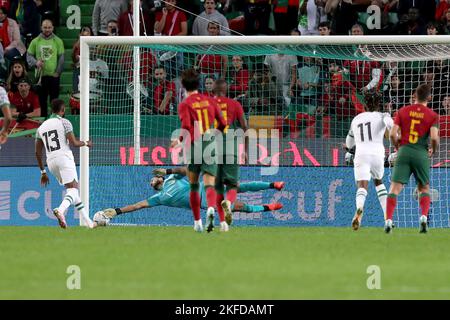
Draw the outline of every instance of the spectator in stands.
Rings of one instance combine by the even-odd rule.
[[[440,107],[439,106],[440,113],[445,115],[450,116],[450,95],[446,96],[443,96]]]
[[[119,34],[119,29],[118,22],[115,20],[111,20],[107,22],[107,31],[106,36],[118,36]]]
[[[95,3],[92,15],[92,29],[95,35],[108,35],[108,28],[109,21],[113,20],[117,21],[121,13],[127,11],[127,0],[96,0]]]
[[[225,55],[220,55],[208,54],[207,53],[203,54],[197,55],[195,66],[195,68],[199,70],[201,78],[202,80],[207,76],[212,76],[214,79],[225,78],[228,66],[228,57]],[[212,21],[208,23],[208,28],[209,36],[220,36],[220,26],[216,21]]]
[[[229,74],[229,83],[230,81],[229,90],[229,95],[231,98],[240,97],[244,96],[248,88],[248,84],[250,75],[247,67],[243,60],[243,57],[235,54],[232,58],[232,68]]]
[[[39,94],[41,109],[41,113],[43,117],[47,117],[47,102],[50,97],[50,101],[59,97],[60,78],[64,65],[64,45],[62,40],[58,36],[53,33],[54,28],[51,20],[43,20],[42,25],[42,33],[32,41],[28,49],[28,54],[34,61],[41,80],[41,89]]]
[[[261,64],[257,64],[252,78],[249,82],[249,88],[244,99],[244,106],[246,113],[264,115],[283,115],[283,110],[284,100],[275,82],[271,78],[268,66]]]
[[[443,21],[443,33],[449,35],[450,35],[450,7],[445,13],[444,17],[442,21]]]
[[[381,67],[379,62],[375,61],[348,60],[344,62],[343,66],[345,70],[344,71],[349,73],[350,80],[353,86],[360,92],[365,93],[373,89],[378,90],[381,83],[382,72]]]
[[[358,18],[358,14],[355,5],[361,2],[365,4],[370,4],[370,0],[366,1],[356,0],[327,0],[325,7],[325,12],[332,17],[331,22],[331,29],[333,30],[333,34],[342,35],[348,35],[348,32],[353,25],[357,22]]]
[[[429,62],[433,71],[434,76],[433,83],[433,100],[431,104],[434,108],[438,108],[443,98],[450,95],[450,69],[448,64],[448,60],[444,61],[445,60],[436,60]]]
[[[427,35],[438,35],[439,33],[438,27],[437,23],[433,22],[429,22],[431,23],[428,23],[426,28],[427,32]]]
[[[392,114],[394,113],[402,107],[407,104],[407,101],[410,95],[406,95],[404,86],[398,74],[391,75],[389,83],[387,85],[387,89],[383,93],[383,99],[385,106],[386,111]]]
[[[226,17],[216,10],[217,0],[205,0],[204,5],[205,10],[198,16],[195,19],[192,26],[192,34],[195,35],[202,36],[209,35],[209,22],[215,21],[220,27],[220,35],[230,35],[229,26]]]
[[[300,0],[299,17],[298,28],[302,36],[303,35],[319,35],[319,23],[327,21],[327,16],[325,12],[325,8],[326,0]]]
[[[319,23],[318,27],[319,35],[322,36],[327,36],[331,35],[331,25],[328,21],[324,21],[324,22]]]
[[[286,106],[289,106],[293,93],[296,83],[297,71],[297,67],[298,61],[296,56],[281,54],[273,54],[265,57],[264,63],[269,69],[271,73],[271,76],[277,85],[278,89],[282,93]]]
[[[364,111],[364,107],[356,94],[356,90],[350,81],[345,79],[344,72],[336,62],[329,62],[329,69],[331,76],[329,100],[329,104],[326,108],[333,117],[333,121],[331,121],[331,134],[335,137],[345,137],[349,129],[352,118],[357,114]]]
[[[360,36],[364,35],[364,28],[359,24],[354,24],[350,30],[350,34],[354,36]]]
[[[436,6],[436,0],[399,0],[398,5],[398,11],[397,9],[399,20],[402,15],[407,14],[411,15],[410,10],[412,8],[416,8],[420,13],[423,20],[425,24],[429,22],[434,20],[435,16]]]
[[[371,0],[371,5],[375,5],[379,7],[381,16],[380,19],[380,28],[372,28],[374,29],[367,28],[366,33],[368,35],[390,35],[394,34],[395,23],[390,20],[397,20],[395,19],[391,19],[390,14],[391,6],[398,6],[392,1],[399,1],[397,0],[386,0]]]
[[[19,26],[16,21],[12,19],[7,17],[8,12],[5,7],[1,7],[0,10],[0,63],[4,63],[4,58],[10,61],[17,56],[22,56],[26,52],[26,48],[22,42],[20,34]]]
[[[7,79],[6,86],[7,91],[12,92],[14,93],[18,91],[18,85],[20,80],[24,78],[27,78],[27,72],[24,61],[20,59],[19,60],[15,60],[12,64],[10,68],[10,71]]]
[[[31,90],[31,81],[26,78],[22,78],[19,82],[18,87],[18,91],[14,93],[9,91],[8,96],[13,109],[12,112],[12,116],[19,119],[18,121],[21,121],[27,118],[37,117],[41,117],[41,109],[38,96],[33,92]]]
[[[215,94],[213,89],[214,87],[215,78],[210,76],[206,76],[203,81],[204,85],[203,84],[204,89],[203,94],[210,97],[214,97]]]
[[[74,43],[72,51],[72,62],[73,62],[72,66],[73,70],[72,87],[72,91],[75,92],[79,92],[79,87],[80,65],[80,40],[78,37],[78,40]],[[92,30],[89,26],[85,26],[81,28],[80,32],[80,36],[92,36],[93,34]]]
[[[129,3],[128,6],[129,9],[121,14],[118,19],[118,28],[120,36],[134,36],[133,19],[133,14],[134,10],[133,6],[134,0],[128,0]],[[139,31],[141,36],[152,36],[154,33],[154,16],[150,15],[150,11],[143,10],[142,5],[142,0],[140,0],[141,6],[139,11],[140,17],[140,27]]]
[[[426,30],[425,23],[421,16],[421,13],[418,8],[410,8],[408,14],[403,14],[400,18],[400,20],[396,28],[398,34],[403,35],[426,35]]]
[[[304,56],[302,66],[297,70],[298,74],[296,88],[297,94],[295,94],[296,98],[298,104],[311,105],[316,104],[317,95],[317,91],[319,86],[320,76],[320,67],[315,62],[313,58]]]
[[[275,5],[273,11],[276,33],[279,35],[288,35],[292,29],[298,25],[299,0],[289,0],[287,1],[279,1],[275,2]],[[304,0],[300,0],[301,3]],[[316,1],[310,1],[314,3]],[[309,0],[305,0],[306,2]]]
[[[448,9],[450,9],[450,0],[439,0],[439,2],[436,8],[435,19],[436,21],[440,21],[444,19],[445,18],[445,14]]]
[[[161,34],[159,35],[174,36],[184,36],[188,34],[187,25],[187,18],[185,14],[181,11],[176,8],[177,0],[166,0],[166,7],[163,7],[161,11],[156,13],[155,26],[154,24],[155,35]]]
[[[166,77],[166,72],[163,66],[157,66],[154,70],[154,74],[156,85],[154,92],[154,113],[159,114],[174,114],[176,111],[175,103],[176,93],[176,88],[175,83],[167,80]]]
[[[176,36],[185,36],[188,34],[187,19],[186,15],[180,10],[176,9],[177,0],[166,0],[166,6],[162,10],[156,13],[154,29],[155,35]],[[184,69],[184,63],[183,52],[178,52],[175,57],[164,62],[164,66],[169,78],[169,79],[173,79],[179,76],[180,71]]]
[[[20,29],[20,33],[23,39],[32,39],[38,36],[39,34],[40,15],[37,8],[35,1],[31,0],[13,0],[9,12],[9,17],[17,21]]]
[[[269,22],[272,9],[272,0],[245,0],[244,12],[245,24],[245,34],[248,35],[264,34],[266,35],[273,34],[273,31],[269,29]]]

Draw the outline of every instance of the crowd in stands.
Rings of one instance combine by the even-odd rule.
[[[179,79],[180,71],[187,66],[195,66],[201,74],[201,91],[212,96],[212,83],[220,78],[228,80],[230,96],[240,101],[248,114],[264,114],[288,118],[290,131],[329,115],[340,122],[326,133],[321,129],[317,136],[345,134],[350,119],[363,109],[362,98],[366,93],[376,91],[382,95],[386,110],[393,112],[411,99],[409,94],[417,84],[427,82],[433,85],[433,100],[430,106],[443,115],[450,115],[449,62],[440,60],[414,63],[322,59],[278,54],[257,58],[241,55],[190,54],[150,51],[141,52],[141,75],[144,113],[165,115],[176,114],[176,106],[183,96]],[[431,35],[450,34],[450,0],[196,0],[140,0],[140,35],[145,36],[196,36],[289,35],[293,36],[316,35],[326,36],[339,35]],[[13,116],[23,121],[35,116],[48,117],[48,102],[59,96],[60,78],[64,65],[64,44],[54,31],[55,21],[45,13],[54,6],[52,1],[12,0],[2,2],[0,9],[0,76],[14,109]],[[115,99],[107,87],[118,92],[116,80],[121,73],[128,94],[132,97],[132,52],[115,57],[107,47],[98,48],[91,55],[91,98]],[[79,35],[110,36],[133,36],[133,0],[95,0],[91,26],[82,26]],[[73,45],[72,56],[74,98],[79,94],[80,45],[78,41]],[[73,113],[79,113],[79,101],[72,98],[70,105]],[[380,24],[374,27],[372,13],[380,13]],[[109,111],[99,102],[98,113]]]

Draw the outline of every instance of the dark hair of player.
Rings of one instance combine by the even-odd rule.
[[[190,92],[194,91],[198,89],[200,83],[199,74],[195,69],[191,68],[183,71],[181,75],[181,81],[183,86],[186,90],[186,91]]]
[[[51,108],[53,113],[58,113],[63,109],[65,108],[65,104],[63,100],[59,99],[53,99],[51,102]]]
[[[427,102],[429,97],[431,96],[431,86],[428,84],[423,84],[418,86],[415,93],[416,93],[416,98],[419,103]]]
[[[381,95],[376,91],[370,91],[366,93],[364,97],[365,102],[367,111],[373,112],[374,111],[379,111],[380,107]]]
[[[227,82],[223,79],[217,79],[214,84],[214,88],[213,90],[216,95],[222,95],[226,94],[227,86]]]

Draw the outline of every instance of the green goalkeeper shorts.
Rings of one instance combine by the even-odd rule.
[[[428,156],[427,150],[419,150],[415,148],[404,145],[399,148],[398,154],[395,163],[391,181],[403,184],[408,184],[411,174],[413,174],[417,183],[423,186],[429,183],[430,171],[430,160]]]

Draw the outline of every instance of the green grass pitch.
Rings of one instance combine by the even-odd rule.
[[[92,230],[74,226],[64,230],[54,227],[0,227],[0,299],[23,299],[383,299],[387,298],[408,299],[450,299],[450,244],[449,229],[432,229],[425,236],[414,229],[395,229],[392,235],[385,235],[382,228],[363,228],[355,233],[349,228],[234,227],[226,234],[217,232],[198,234],[190,227],[114,227]],[[68,276],[67,267],[75,264],[81,269],[81,290],[67,290],[66,283]],[[366,272],[370,265],[379,265],[381,273],[381,289],[368,290],[366,282],[371,275]]]

